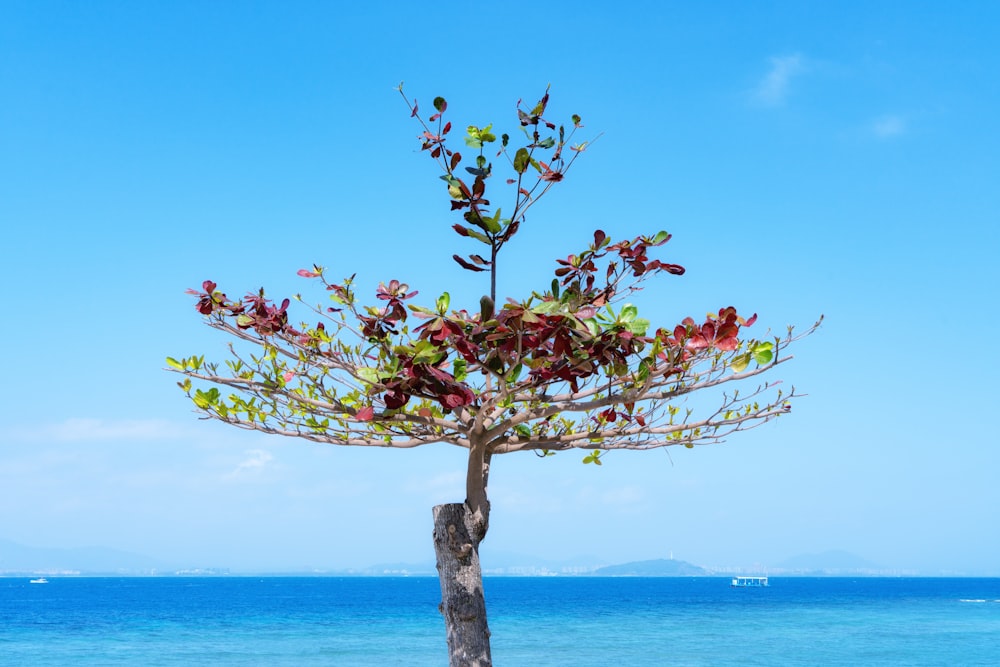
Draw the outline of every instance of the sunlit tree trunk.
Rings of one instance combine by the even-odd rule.
[[[464,503],[452,503],[433,507],[434,527],[433,535],[442,597],[440,609],[445,621],[450,667],[490,667],[492,663],[490,649],[490,632],[488,627],[478,548],[485,531],[482,514],[473,511]]]
[[[470,434],[470,448],[467,471],[466,503],[443,504],[433,508],[434,526],[433,534],[442,598],[440,609],[445,621],[450,667],[488,667],[492,665],[490,646],[490,632],[488,627],[479,553],[479,545],[487,533],[490,508],[486,489],[491,459],[480,431]]]

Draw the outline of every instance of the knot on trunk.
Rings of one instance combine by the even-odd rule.
[[[447,546],[457,559],[464,562],[468,560],[473,551],[473,545],[469,540],[465,530],[461,530],[453,523],[449,523],[447,527]]]

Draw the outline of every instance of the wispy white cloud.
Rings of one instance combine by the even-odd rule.
[[[874,120],[871,124],[871,130],[875,136],[882,139],[886,139],[898,136],[903,134],[908,130],[906,119],[898,115],[885,115]]]
[[[246,458],[242,461],[231,471],[224,477],[229,480],[240,479],[259,474],[273,459],[273,455],[265,450],[259,449],[254,449],[245,451]]]
[[[9,432],[14,436],[26,440],[56,442],[120,441],[144,441],[164,439],[180,435],[181,430],[169,422],[162,420],[107,420],[92,418],[75,418],[52,424],[42,424],[35,427],[14,428]]]
[[[753,94],[754,100],[761,105],[773,107],[782,105],[788,96],[791,83],[794,78],[806,70],[805,61],[799,53],[785,56],[775,57],[770,58],[770,69],[756,87]]]

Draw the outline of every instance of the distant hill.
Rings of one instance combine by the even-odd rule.
[[[656,559],[652,560],[633,562],[602,567],[595,570],[591,574],[598,576],[630,576],[653,577],[661,576],[665,577],[676,576],[703,576],[709,574],[705,569],[682,560]]]
[[[218,575],[231,573],[228,568],[189,569],[148,556],[102,547],[74,548],[45,548],[28,546],[0,538],[0,576],[47,575],[116,575],[120,576],[165,575]],[[742,569],[706,569],[682,560],[664,559],[637,561],[603,566],[601,560],[592,556],[581,556],[568,560],[549,560],[529,555],[484,550],[482,562],[484,576],[555,576],[665,577],[719,576],[744,573]],[[764,569],[772,575],[793,576],[893,576],[900,574],[845,550],[832,550],[824,552],[798,555]],[[264,574],[298,574],[352,576],[437,576],[435,564],[433,560],[420,562],[386,562],[359,568],[285,568],[238,571],[243,573]]]
[[[64,549],[33,547],[23,545],[7,540],[0,539],[0,575],[26,574],[85,573],[108,574],[148,574],[166,569],[163,564],[152,558],[117,550],[99,547]]]

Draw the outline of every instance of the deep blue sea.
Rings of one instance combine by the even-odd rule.
[[[725,578],[493,577],[485,581],[496,666],[622,667],[664,665],[894,665],[1000,666],[1000,579],[857,578],[771,578],[769,588],[731,588]],[[213,578],[163,578],[51,578],[47,585],[30,584],[27,578],[0,578],[0,665],[143,665],[436,666],[448,663],[436,578],[235,577]]]

